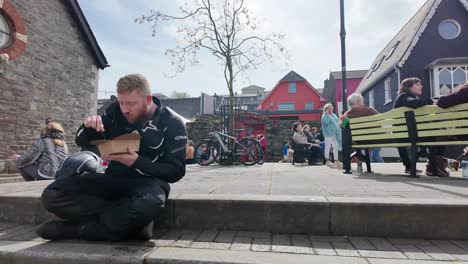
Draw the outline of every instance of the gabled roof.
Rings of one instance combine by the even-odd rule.
[[[281,84],[285,82],[303,81],[306,82],[309,87],[315,92],[319,95],[320,99],[321,102],[325,102],[327,101],[318,90],[314,88],[305,78],[293,71],[290,71],[287,75],[282,78],[275,86],[265,97],[259,104],[259,106],[269,99],[269,98],[280,85]]]
[[[347,71],[346,74],[347,79],[361,79],[365,77],[367,72],[369,71],[365,70],[354,70],[352,71]],[[340,71],[336,71],[334,72],[330,72],[330,75],[336,80],[341,80],[342,78],[342,72]]]
[[[281,82],[289,82],[302,81],[306,81],[306,79],[300,75],[295,72],[296,71],[291,70],[290,72],[283,77],[280,81]]]
[[[77,0],[67,0],[66,3],[68,4],[70,11],[72,15],[76,21],[79,29],[83,35],[83,36],[91,51],[91,53],[95,60],[97,65],[101,70],[109,66],[108,62],[97,41],[90,26],[87,21],[81,8]]]
[[[388,44],[375,59],[365,77],[360,84],[357,91],[361,93],[365,91],[397,67],[402,67],[406,61],[414,47],[417,43],[421,34],[425,30],[430,19],[431,19],[442,0],[428,0],[411,19],[407,23]],[[468,4],[467,0],[458,0],[465,6],[468,10]]]

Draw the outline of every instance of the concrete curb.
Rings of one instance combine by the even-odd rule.
[[[420,238],[431,239],[468,239],[468,199],[448,199],[442,200],[424,199],[320,197],[251,195],[196,195],[184,194],[170,197],[166,209],[159,222],[161,227],[184,229],[208,229],[258,231],[264,231],[280,233],[307,233],[319,235],[341,235]],[[37,224],[53,217],[43,209],[37,194],[28,192],[0,195],[0,221],[33,224]]]

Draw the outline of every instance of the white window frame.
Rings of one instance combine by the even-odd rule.
[[[368,94],[369,100],[369,107],[373,107],[374,109],[375,105],[375,99],[374,90],[370,90]]]
[[[282,103],[278,103],[278,110],[281,111],[295,111],[296,109],[296,104],[293,102],[280,102]],[[280,109],[280,105],[282,104],[289,104],[293,105],[293,109]]]
[[[432,70],[431,73],[432,76],[431,81],[433,81],[433,83],[431,83],[431,94],[432,98],[437,98],[441,96],[440,93],[439,77],[439,73],[443,70],[449,68],[458,68],[465,67],[465,75],[467,82],[468,80],[468,64],[449,64],[445,65],[435,65]],[[456,91],[454,86],[453,88],[453,75],[456,69],[454,70],[449,70],[450,74],[451,74],[452,84],[452,92]]]
[[[297,83],[295,82],[289,82],[288,85],[288,93],[291,94],[296,94],[297,92]],[[291,85],[294,85],[294,91],[291,91]]]
[[[385,103],[383,104],[387,104],[392,102],[393,101],[392,96],[391,81],[391,77],[385,79],[384,83],[384,87]]]

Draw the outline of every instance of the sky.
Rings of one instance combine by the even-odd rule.
[[[100,71],[99,82],[99,98],[109,98],[115,91],[115,85],[119,78],[129,73],[140,73],[148,77],[153,93],[162,93],[169,96],[174,92],[187,92],[190,96],[197,97],[203,92],[210,94],[228,94],[223,75],[223,67],[208,52],[201,52],[198,59],[199,63],[172,78],[165,77],[165,75],[174,73],[170,58],[164,54],[167,49],[175,47],[176,42],[175,24],[164,23],[154,38],[150,24],[139,24],[134,22],[135,18],[149,14],[151,9],[177,15],[178,6],[185,4],[185,0],[78,0],[84,13],[111,67]],[[260,34],[277,33],[285,34],[284,43],[290,57],[287,63],[279,59],[260,66],[257,70],[249,71],[249,78],[241,78],[235,82],[235,91],[241,93],[241,88],[251,85],[257,85],[271,90],[281,78],[292,69],[304,77],[316,88],[323,88],[323,83],[331,71],[339,71],[341,67],[339,0],[290,0],[286,1],[276,0],[246,0],[246,6],[259,21],[257,30]],[[348,70],[367,70],[377,55],[424,3],[426,0],[345,0],[347,63]]]

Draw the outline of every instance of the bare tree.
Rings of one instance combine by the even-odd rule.
[[[139,23],[147,22],[152,24],[153,36],[157,34],[163,22],[174,22],[177,26],[177,47],[166,50],[166,54],[172,58],[172,65],[176,68],[173,76],[184,71],[188,64],[193,65],[198,63],[197,56],[200,50],[206,50],[220,61],[224,69],[224,77],[230,96],[231,106],[234,101],[234,83],[240,74],[248,78],[248,71],[266,62],[271,62],[276,58],[287,60],[287,53],[281,42],[284,38],[284,34],[272,33],[262,36],[257,31],[256,20],[245,5],[244,0],[194,0],[190,6],[179,6],[180,15],[170,15],[157,11],[151,10],[149,15],[144,15],[134,20]]]

